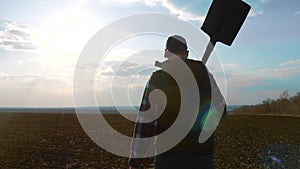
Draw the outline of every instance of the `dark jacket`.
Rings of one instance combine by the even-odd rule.
[[[188,59],[183,59],[185,63],[191,71],[193,75],[181,75],[184,76],[192,76],[190,78],[195,78],[198,88],[195,92],[199,92],[200,98],[199,109],[197,118],[192,128],[184,139],[180,141],[177,145],[164,153],[162,155],[175,156],[189,156],[208,155],[213,154],[214,148],[214,138],[212,134],[205,142],[200,144],[198,140],[200,134],[206,117],[210,114],[211,92],[210,75],[205,65],[200,61],[196,61]],[[143,138],[152,137],[165,131],[173,124],[177,117],[181,104],[181,93],[178,85],[173,77],[164,71],[164,65],[172,64],[172,60],[167,60],[162,65],[162,69],[157,71],[152,74],[146,86],[140,108],[140,112],[148,110],[151,106],[149,99],[149,95],[154,89],[158,89],[162,90],[167,98],[167,104],[161,116],[156,120],[146,123],[141,123],[137,122],[135,127],[134,136],[136,138]],[[131,156],[129,162],[129,166],[139,167],[143,166],[142,163],[143,159],[135,157],[136,152],[144,152],[146,148],[136,140],[133,140],[131,150]],[[158,99],[155,104],[164,104]],[[159,138],[158,136],[156,145],[159,145]],[[188,117],[190,112],[184,112]],[[140,120],[141,113],[140,113],[138,118]],[[147,112],[151,114],[155,112]],[[180,72],[179,68],[178,72]]]
[[[214,142],[213,135],[205,142],[201,144],[198,141],[199,136],[201,131],[201,123],[203,116],[210,106],[211,94],[211,89],[209,77],[209,74],[204,64],[200,61],[196,61],[188,59],[184,59],[185,64],[189,67],[192,72],[195,79],[198,85],[198,90],[200,97],[200,108],[198,113],[198,117],[193,128],[183,140],[178,144],[170,150],[164,153],[166,155],[185,155],[205,155],[212,154],[214,149]],[[180,90],[174,78],[163,70],[163,67],[162,70],[159,70],[153,73],[151,77],[153,86],[157,89],[163,90],[167,98],[167,104],[165,110],[162,115],[158,118],[157,123],[156,130],[155,134],[159,134],[163,132],[167,129],[173,124],[177,117],[181,104]],[[187,115],[189,115],[189,112],[183,112]]]

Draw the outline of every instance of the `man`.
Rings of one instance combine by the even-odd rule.
[[[214,139],[212,134],[204,143],[199,143],[198,139],[207,118],[210,112],[212,96],[212,90],[210,80],[210,75],[205,66],[201,61],[196,61],[187,59],[188,55],[187,42],[182,36],[175,35],[168,38],[166,43],[165,56],[167,60],[161,64],[162,69],[157,71],[152,74],[146,86],[141,104],[139,117],[135,127],[134,136],[136,138],[146,138],[155,136],[166,131],[175,122],[181,106],[181,93],[179,85],[173,77],[164,70],[164,65],[170,65],[179,58],[186,64],[193,74],[191,78],[195,78],[198,86],[198,91],[192,91],[195,92],[199,92],[200,100],[198,113],[194,124],[186,136],[177,145],[163,153],[155,156],[155,169],[214,169]],[[152,121],[144,123],[140,120],[141,116],[145,116],[144,112],[155,114],[154,109],[149,108],[153,106],[159,107],[162,101],[158,99],[152,103],[150,103],[149,96],[154,89],[159,89],[163,91],[166,97],[167,101],[165,108],[160,116]],[[145,168],[142,162],[143,158],[134,158],[138,151],[145,151],[145,144],[141,144],[137,141],[133,141],[131,151],[131,157],[129,161],[129,164],[132,169],[139,168]],[[188,116],[190,112],[183,112]],[[157,138],[157,144],[159,144],[159,138]],[[184,77],[189,75],[180,75]]]

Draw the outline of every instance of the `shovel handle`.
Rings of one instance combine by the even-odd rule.
[[[207,46],[204,54],[202,58],[202,62],[205,64],[206,64],[211,53],[212,52],[217,41],[213,38],[211,39],[210,40]]]

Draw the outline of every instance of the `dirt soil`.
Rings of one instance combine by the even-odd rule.
[[[86,135],[77,119],[76,114],[62,114],[58,113],[54,114],[38,113],[0,113],[0,168],[67,168],[74,169],[78,168],[101,169],[119,169],[128,168],[127,162],[129,158],[120,157],[104,150],[98,146]],[[299,168],[300,164],[300,117],[286,117],[255,115],[227,115],[220,124],[215,133],[215,164],[217,169],[221,169],[272,168]],[[120,132],[129,136],[132,134],[134,123],[130,122],[118,115],[105,115],[106,118],[112,126]],[[147,161],[150,165],[154,160],[148,157]]]

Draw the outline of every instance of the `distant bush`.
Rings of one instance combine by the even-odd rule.
[[[231,114],[285,114],[296,115],[300,115],[300,92],[299,92],[294,96],[290,97],[288,91],[285,91],[280,94],[279,99],[273,100],[269,98],[263,100],[261,104],[249,106],[243,106],[238,109],[233,110]]]

